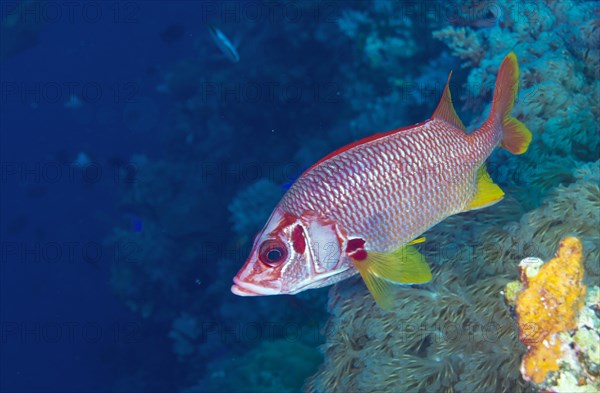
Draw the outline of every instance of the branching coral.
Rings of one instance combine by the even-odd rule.
[[[435,25],[439,22],[423,8],[410,3],[402,2],[393,2],[386,0],[377,0],[371,3],[355,4],[361,9],[345,9],[338,21],[338,25],[342,33],[351,38],[371,66],[376,69],[385,69],[397,68],[400,61],[409,58],[413,58],[426,49],[419,43],[419,35],[429,26]]]
[[[418,3],[378,0],[371,2],[351,2],[346,4],[336,21],[339,29],[334,33],[345,39],[344,45],[351,49],[353,55],[342,68],[342,73],[345,77],[344,85],[337,94],[352,111],[351,120],[343,122],[329,132],[332,146],[338,146],[379,131],[386,131],[412,121],[420,121],[430,115],[440,95],[435,94],[435,98],[425,100],[422,96],[434,89],[439,94],[435,86],[444,82],[450,67],[442,53],[442,44],[431,37],[430,31],[441,26],[442,22],[437,16],[436,7],[432,10]],[[433,69],[427,66],[427,62],[437,59],[428,53],[439,53],[442,61],[439,68]],[[421,83],[424,78],[427,84]]]
[[[530,151],[523,156],[515,157],[503,152],[492,157],[491,165],[504,167],[511,183],[517,182],[520,186],[528,188],[529,192],[519,197],[524,204],[539,204],[539,194],[546,194],[553,186],[573,180],[565,176],[565,168],[571,168],[574,162],[588,162],[597,160],[600,156],[600,141],[596,119],[600,114],[598,103],[600,88],[600,81],[595,70],[600,59],[599,29],[595,28],[600,11],[597,2],[579,2],[568,0],[524,3],[513,0],[493,5],[498,8],[497,23],[491,26],[446,26],[433,35],[445,42],[457,56],[467,60],[467,64],[475,67],[470,71],[467,88],[463,89],[466,106],[472,108],[483,120],[488,112],[481,106],[482,98],[490,95],[500,60],[508,51],[513,50],[518,54],[521,70],[521,80],[519,96],[513,113],[531,129],[534,135]]]
[[[466,27],[461,27],[457,28],[453,27],[446,27],[432,34],[434,37],[449,43],[456,55],[462,59],[468,60],[468,65],[479,65],[482,60],[485,56],[481,37],[476,34],[474,30]]]

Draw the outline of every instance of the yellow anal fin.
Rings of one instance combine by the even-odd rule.
[[[368,252],[365,260],[353,260],[354,264],[357,268],[369,290],[373,296],[377,304],[384,309],[388,309],[392,306],[393,296],[392,291],[394,284],[420,284],[425,283],[431,280],[432,276],[431,272],[423,256],[413,246],[405,246],[396,251],[389,253]],[[422,242],[425,238],[421,238],[412,242]]]
[[[426,239],[425,237],[422,237],[415,239],[407,244],[407,245],[411,245],[418,244],[422,243],[426,241]]]
[[[474,210],[484,208],[492,205],[502,200],[504,193],[497,184],[495,184],[487,171],[485,163],[479,169],[477,173],[477,191],[475,196],[465,210],[466,211]]]

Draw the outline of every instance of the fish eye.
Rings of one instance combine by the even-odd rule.
[[[265,240],[261,245],[259,251],[259,259],[264,263],[269,266],[273,266],[277,265],[286,260],[288,252],[285,246],[282,241],[278,240]]]

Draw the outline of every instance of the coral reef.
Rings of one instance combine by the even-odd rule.
[[[523,215],[520,220],[501,227],[493,227],[484,231],[484,237],[493,241],[482,244],[482,250],[488,263],[483,265],[474,265],[469,268],[471,276],[474,280],[482,271],[493,272],[499,270],[506,261],[519,260],[531,254],[546,260],[553,256],[555,246],[566,233],[576,236],[583,242],[586,275],[585,280],[589,283],[597,282],[600,278],[600,267],[598,263],[600,256],[600,234],[599,230],[600,212],[600,161],[580,165],[569,174],[576,181],[571,184],[558,186],[551,192],[548,199],[538,208]]]
[[[600,82],[597,72],[597,65],[600,59],[600,34],[596,23],[600,12],[599,3],[562,0],[526,3],[510,0],[502,3],[487,4],[488,8],[496,10],[495,24],[485,26],[446,26],[433,34],[445,43],[471,68],[463,96],[465,108],[475,110],[481,122],[489,111],[480,106],[490,101],[480,99],[490,95],[501,58],[509,51],[516,51],[521,69],[521,81],[518,102],[513,113],[533,131],[533,140],[528,153],[517,158],[503,151],[492,157],[489,165],[503,169],[497,176],[501,184],[506,178],[529,190],[518,197],[525,206],[536,207],[544,196],[556,185],[571,182],[570,169],[578,163],[598,160],[600,149],[596,119],[600,114],[598,105]]]
[[[443,22],[434,12],[415,3],[378,0],[371,2],[349,3],[336,21],[339,29],[337,33],[347,38],[354,55],[349,66],[342,68],[347,82],[342,91],[345,102],[352,110],[348,124],[343,124],[342,130],[335,128],[328,132],[334,147],[378,131],[386,131],[392,128],[403,125],[408,121],[421,121],[432,114],[432,109],[439,99],[442,89],[436,89],[436,83],[444,83],[452,61],[442,52],[443,46],[431,37],[431,30],[441,27]],[[432,58],[430,54],[440,52],[439,58]],[[436,68],[429,67],[432,62],[438,64]],[[436,93],[430,96],[426,93],[432,92]]]
[[[597,5],[587,2],[555,1],[528,4],[534,12],[518,14],[519,2],[510,1],[488,21],[472,20],[467,2],[452,25],[412,3],[383,1],[341,3],[295,2],[304,19],[275,18],[266,24],[246,19],[227,25],[227,30],[247,36],[240,46],[240,64],[224,64],[205,55],[211,47],[199,43],[200,54],[171,66],[161,87],[168,101],[173,123],[159,136],[163,157],[134,157],[135,180],[123,188],[122,215],[136,214],[144,224],[141,232],[132,231],[125,219],[107,240],[121,254],[112,269],[112,286],[132,310],[157,323],[173,356],[180,388],[196,391],[298,391],[302,379],[320,361],[311,348],[321,342],[321,336],[291,344],[281,331],[256,340],[242,340],[229,328],[251,323],[272,324],[283,321],[312,330],[324,321],[325,292],[314,290],[292,297],[235,299],[229,292],[230,281],[246,255],[248,245],[294,174],[342,145],[372,133],[426,119],[433,111],[449,69],[462,59],[470,69],[456,72],[452,83],[460,86],[469,73],[462,118],[475,124],[485,116],[483,104],[491,102],[491,88],[501,58],[514,49],[522,65],[522,94],[514,112],[535,134],[530,153],[515,158],[499,150],[487,166],[508,197],[492,208],[452,217],[426,234],[428,241],[420,246],[435,271],[431,285],[398,288],[395,309],[388,315],[377,309],[363,285],[354,279],[331,288],[329,306],[332,316],[326,328],[325,363],[307,385],[310,392],[343,391],[408,391],[521,392],[530,389],[518,372],[523,349],[513,317],[500,298],[500,292],[516,275],[515,262],[531,254],[547,260],[565,232],[582,238],[588,280],[598,279],[600,199],[598,157],[598,80],[595,68],[598,55]],[[582,331],[575,339],[589,344],[592,333]],[[328,20],[317,23],[305,19],[311,14]],[[282,374],[296,368],[293,376]]]
[[[284,339],[270,341],[262,341],[256,348],[237,358],[226,359],[211,363],[205,378],[192,387],[182,390],[182,393],[220,392],[241,393],[291,393],[300,392],[303,382],[318,366],[322,360],[322,356],[315,348],[302,343]]]
[[[386,313],[377,308],[360,283],[356,280],[335,286],[330,293],[330,310],[333,315],[327,327],[328,339],[323,348],[326,358],[319,372],[308,383],[308,392],[344,391],[363,392],[388,392],[392,391],[415,392],[462,392],[525,391],[525,385],[518,374],[519,360],[518,355],[523,352],[517,345],[516,330],[507,310],[498,301],[500,292],[508,279],[503,277],[463,286],[459,275],[453,274],[450,268],[435,271],[433,281],[438,286],[421,288],[400,287],[397,292],[393,312]]]
[[[483,213],[483,222],[475,222],[476,216],[471,213],[457,216],[425,233],[427,240],[421,249],[432,266],[434,276],[430,284],[417,287],[398,287],[393,308],[388,314],[376,307],[367,290],[357,279],[335,285],[331,290],[329,308],[332,315],[326,328],[327,342],[322,348],[325,354],[325,363],[307,384],[309,392],[340,391],[372,391],[376,392],[399,391],[415,392],[430,391],[492,392],[499,391],[523,392],[531,390],[519,373],[521,355],[525,351],[519,340],[519,332],[511,312],[502,300],[501,293],[509,282],[517,278],[516,262],[531,254],[546,257],[552,255],[551,240],[560,241],[560,231],[582,236],[589,280],[597,280],[598,245],[600,237],[598,226],[600,209],[599,163],[585,164],[574,170],[572,175],[577,181],[571,185],[558,187],[544,205],[524,215],[519,223],[510,222],[499,228],[496,220],[485,222],[485,217],[493,217],[494,213]],[[458,229],[462,236],[447,234]],[[518,286],[511,290],[514,298],[519,290]]]
[[[424,52],[426,48],[419,43],[419,36],[439,23],[434,14],[427,13],[423,8],[409,3],[401,2],[393,2],[385,0],[376,0],[371,3],[358,3],[352,4],[355,8],[346,8],[337,21],[340,31],[351,39],[372,68],[383,70],[397,69],[399,63],[406,59],[413,58]]]
[[[516,296],[511,295],[512,290],[506,290],[507,300],[515,307],[518,323],[520,340],[529,350],[522,359],[521,371],[524,379],[533,382],[540,391],[565,392],[594,392],[600,390],[600,382],[598,375],[600,364],[600,320],[597,315],[599,287],[592,287],[586,298],[587,288],[583,283],[584,272],[582,246],[580,240],[574,237],[567,237],[561,241],[555,257],[546,263],[540,263],[538,258],[526,258],[519,263],[521,287]],[[507,288],[515,287],[514,283],[508,283]]]

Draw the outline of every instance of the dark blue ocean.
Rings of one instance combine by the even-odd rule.
[[[527,257],[552,258],[563,236],[577,236],[583,244],[588,294],[600,278],[599,107],[600,9],[597,2],[573,1],[334,1],[92,1],[0,0],[0,392],[455,392],[538,391],[560,385],[558,373],[540,385],[521,374],[521,360],[527,349],[514,305],[504,299],[506,284],[519,278],[519,261]],[[425,233],[426,241],[418,245],[434,276],[426,285],[399,285],[391,311],[377,307],[358,274],[332,286],[307,290],[294,295],[241,297],[231,293],[232,280],[252,251],[254,240],[280,199],[301,174],[326,155],[353,141],[428,120],[437,106],[449,73],[454,108],[470,133],[488,118],[500,63],[512,51],[520,64],[520,82],[513,113],[533,134],[528,150],[518,156],[498,147],[487,160],[488,174],[506,195],[497,205],[449,217]],[[302,253],[314,243],[285,243],[277,253]],[[598,367],[597,359],[581,357],[584,367]],[[422,209],[430,205],[424,192]]]

